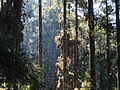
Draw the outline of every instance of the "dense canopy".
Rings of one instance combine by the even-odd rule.
[[[120,28],[120,0],[0,0],[0,90],[120,90]]]

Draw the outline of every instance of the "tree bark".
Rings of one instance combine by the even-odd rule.
[[[119,11],[119,5],[120,1],[119,0],[115,0],[116,8],[116,20],[117,34],[117,50],[118,56],[117,63],[118,71],[117,84],[117,88],[120,89],[120,84],[119,86],[120,82],[120,24]]]
[[[41,0],[39,0],[39,51],[38,62],[40,66],[41,68],[42,66],[42,4]]]
[[[77,44],[73,47],[75,47],[75,54],[74,67],[74,78],[75,84],[75,88],[78,87],[78,45]],[[77,15],[78,11],[77,13],[78,7],[78,0],[75,0],[75,26],[76,38],[75,38],[77,42],[78,40],[78,13]]]
[[[108,5],[107,0],[106,1],[106,26],[107,40],[107,50],[106,48],[107,54],[107,59],[106,63],[107,69],[107,90],[111,90],[112,89],[111,78],[111,73],[110,75],[111,71],[111,67],[110,56],[110,34],[109,21],[108,9]]]
[[[94,13],[93,9],[94,11],[93,6],[93,0],[88,0],[88,13],[89,19],[88,20],[89,32],[90,46],[90,62],[89,60],[90,64],[90,73],[91,83],[92,87],[91,85],[91,90],[96,90],[96,85],[95,81],[96,83],[95,78],[95,46],[94,33]]]
[[[66,6],[66,0],[64,0],[64,13],[63,17],[64,21],[64,26],[63,30],[64,34],[63,43],[64,43],[63,52],[64,61],[63,62],[64,66],[63,64],[64,70],[64,84],[63,88],[65,88],[62,90],[67,90],[67,55],[66,57],[67,51],[67,44],[66,40],[67,42],[66,37],[66,11],[67,13]]]

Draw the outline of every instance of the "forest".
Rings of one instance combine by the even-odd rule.
[[[120,90],[120,0],[0,0],[0,90]]]

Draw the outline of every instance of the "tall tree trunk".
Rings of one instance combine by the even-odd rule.
[[[64,34],[63,43],[64,43],[63,54],[64,60],[63,64],[65,65],[63,65],[64,69],[64,87],[63,85],[64,89],[65,90],[67,90],[67,57],[66,56],[67,52],[67,48],[66,35],[66,11],[67,13],[66,8],[66,0],[64,0],[64,16],[63,14],[64,22],[64,29],[63,27],[64,32],[63,30]]]
[[[111,77],[111,73],[110,75],[111,71],[111,67],[110,56],[110,34],[109,21],[108,9],[108,5],[107,0],[106,1],[106,26],[107,40],[107,50],[106,48],[107,52],[107,59],[106,63],[107,69],[107,90],[112,90]]]
[[[104,90],[105,87],[102,85],[104,85],[103,81],[104,83],[103,75],[103,71],[104,65],[103,67],[103,62],[100,62],[100,83],[99,90]]]
[[[117,79],[118,77],[117,83],[118,81],[117,85],[118,87],[116,88],[120,89],[120,84],[119,86],[120,82],[120,24],[119,11],[119,5],[120,1],[119,0],[115,0],[116,6],[116,19],[117,33],[117,48],[118,58],[117,62],[118,70],[118,76]]]
[[[41,68],[42,66],[42,4],[41,0],[39,0],[39,51],[38,62],[40,66]]]
[[[78,82],[77,84],[78,80],[77,82],[78,78],[78,45],[77,44],[73,47],[75,47],[75,54],[74,67],[74,77],[75,81],[74,79],[75,83],[75,87],[78,87]],[[78,38],[78,16],[77,12],[78,6],[78,0],[75,0],[75,26],[76,38],[75,38],[77,42]]]
[[[88,0],[88,12],[89,20],[88,21],[89,31],[90,45],[90,75],[91,81],[92,87],[91,85],[91,90],[96,90],[96,85],[95,81],[96,83],[95,78],[95,46],[94,33],[94,18],[93,5],[93,0]]]

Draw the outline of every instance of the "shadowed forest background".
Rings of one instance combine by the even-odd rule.
[[[120,90],[120,28],[120,0],[0,0],[0,90]]]

